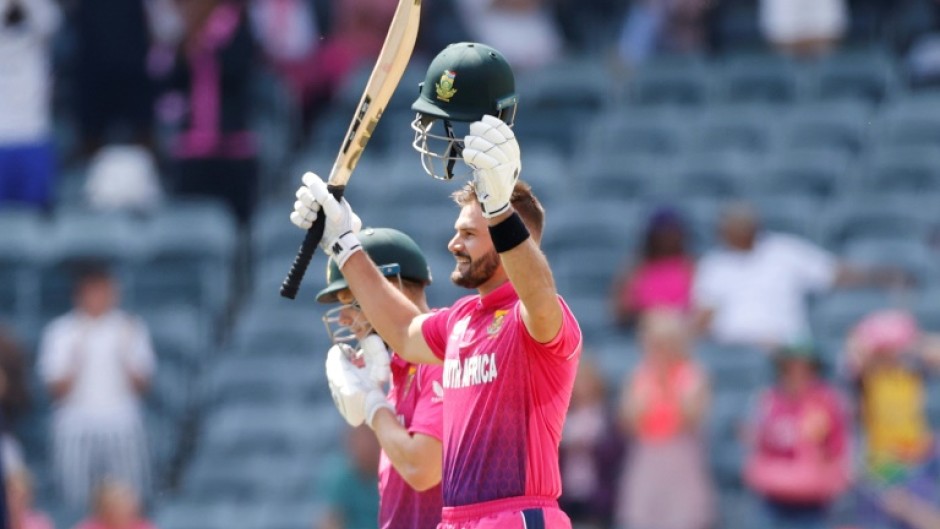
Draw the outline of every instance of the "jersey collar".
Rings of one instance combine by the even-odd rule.
[[[507,303],[517,300],[518,296],[510,280],[506,282],[484,296],[481,296],[477,306],[484,309],[490,309],[506,305]]]

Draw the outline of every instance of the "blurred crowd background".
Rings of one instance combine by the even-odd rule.
[[[476,39],[503,51],[516,71],[520,102],[515,129],[524,153],[524,174],[548,210],[544,249],[584,332],[584,356],[562,444],[563,504],[578,528],[717,529],[785,528],[934,529],[940,527],[939,386],[940,278],[940,1],[911,0],[425,0],[417,51],[359,166],[346,196],[368,225],[400,228],[420,242],[432,266],[431,306],[447,306],[462,293],[447,280],[454,261],[445,248],[456,211],[446,198],[459,184],[427,179],[411,146],[411,105],[429,59],[448,43]],[[369,431],[347,429],[330,402],[322,365],[329,343],[314,298],[326,262],[317,255],[298,301],[283,301],[276,293],[303,236],[287,220],[299,176],[308,169],[327,175],[395,8],[392,0],[0,0],[0,380],[4,471],[12,528],[209,529],[374,528],[378,445]]]

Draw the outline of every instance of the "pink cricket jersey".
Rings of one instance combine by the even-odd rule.
[[[455,507],[511,497],[530,496],[558,498],[562,492],[559,465],[559,444],[581,350],[581,333],[575,318],[562,300],[564,320],[558,335],[549,343],[539,344],[529,334],[521,318],[519,297],[508,282],[484,297],[470,296],[460,299],[450,308],[437,312],[423,323],[422,332],[432,351],[444,361],[444,458],[442,482],[445,507]]]
[[[393,353],[391,364],[391,381],[388,401],[394,406],[399,421],[413,434],[422,434],[443,440],[443,389],[441,385],[443,368],[438,365],[413,365]],[[441,520],[442,496],[440,484],[422,492],[414,491],[394,468],[383,449],[379,467],[379,484],[380,504],[379,529],[435,529]]]

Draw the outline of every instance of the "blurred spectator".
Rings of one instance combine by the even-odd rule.
[[[849,418],[839,394],[820,375],[820,360],[814,348],[805,344],[782,346],[774,354],[777,376],[775,384],[760,396],[754,426],[753,446],[745,466],[744,477],[748,486],[762,499],[766,524],[761,526],[771,529],[813,529],[825,527],[830,505],[848,487],[851,468]]]
[[[374,529],[377,525],[379,496],[376,485],[379,461],[380,447],[369,427],[361,426],[350,430],[345,444],[348,458],[333,468],[320,489],[327,503],[327,510],[317,527],[321,529]]]
[[[126,210],[138,212],[147,212],[159,206],[163,198],[155,159],[151,151],[137,145],[109,145],[99,150],[93,157],[89,165],[85,187],[85,191],[88,203],[95,209],[110,210]]]
[[[860,518],[874,523],[879,521],[887,527],[893,522],[904,519],[905,510],[898,507],[911,503],[940,501],[940,461],[934,436],[926,414],[925,375],[928,369],[940,369],[940,350],[937,346],[937,338],[924,335],[912,314],[899,310],[883,310],[872,313],[861,320],[851,332],[847,340],[847,366],[857,388],[862,427],[864,431],[866,468],[860,488],[864,493]]]
[[[820,247],[798,237],[779,233],[761,233],[758,215],[749,205],[736,204],[725,211],[719,228],[723,247],[710,251],[699,261],[693,288],[693,302],[697,308],[700,327],[708,331],[712,338],[720,343],[757,345],[772,349],[809,333],[806,302],[807,296],[838,286],[869,284],[895,284],[903,280],[903,274],[888,270],[863,270],[838,261],[836,257]]]
[[[250,0],[249,11],[253,31],[259,42],[265,58],[275,72],[284,79],[298,107],[304,103],[312,71],[315,67],[315,59],[321,37],[318,22],[318,16],[312,2],[304,0]]]
[[[23,468],[18,471],[9,473],[5,480],[10,529],[53,529],[54,525],[50,519],[45,513],[35,510],[33,506],[33,487],[31,474]]]
[[[617,280],[612,291],[615,317],[621,325],[633,325],[642,313],[651,309],[663,307],[686,311],[691,308],[691,291],[694,274],[694,259],[686,248],[687,233],[682,219],[674,210],[660,209],[650,217],[640,249],[639,262],[627,270]]]
[[[254,65],[254,46],[243,4],[236,0],[176,0],[185,28],[184,38],[177,52],[168,84],[186,94],[184,128],[175,139],[171,154],[178,160],[175,189],[181,195],[217,197],[226,200],[241,222],[247,222],[252,212],[257,191],[257,164],[255,138],[249,127],[252,97],[251,82]],[[180,93],[175,92],[162,102],[167,106]]]
[[[493,47],[503,53],[515,71],[538,68],[558,59],[562,53],[562,38],[549,9],[550,0],[456,0],[459,11],[473,41],[484,43]]]
[[[582,359],[574,384],[571,401],[561,441],[560,455],[562,480],[564,484],[560,505],[576,526],[601,528],[612,526],[614,502],[617,495],[614,485],[620,470],[625,443],[614,427],[615,422],[608,406],[607,388],[595,365]]]
[[[611,42],[620,28],[624,10],[627,3],[620,0],[552,0],[556,22],[561,30],[566,43],[565,47],[577,53],[584,52],[599,52],[609,47]]]
[[[0,76],[0,174],[0,202],[18,202],[44,208],[50,207],[55,164],[51,133],[51,110],[52,80],[50,70],[51,39],[61,23],[61,14],[58,5],[52,0],[0,0]]]
[[[348,76],[364,65],[371,64],[380,52],[397,4],[395,0],[345,0],[335,4],[336,13],[332,31],[318,48],[311,67],[306,68],[307,79],[303,79],[304,92],[305,124],[313,122],[345,82]]]
[[[818,56],[832,50],[838,43],[847,29],[849,16],[847,2],[843,0],[760,0],[760,22],[765,38],[782,53],[793,56],[806,57]]]
[[[30,408],[30,397],[27,378],[26,365],[26,355],[9,330],[4,328],[0,327],[0,410],[7,426],[12,426],[18,417]]]
[[[142,516],[139,499],[133,488],[119,482],[111,480],[105,480],[96,490],[93,506],[93,512],[91,516],[77,525],[75,529],[155,529],[154,525]]]
[[[707,12],[718,2],[711,0],[638,0],[633,3],[626,16],[620,38],[619,49],[621,60],[632,67],[641,64],[656,53],[694,53],[703,51],[707,43],[707,33],[705,25]]]
[[[96,0],[69,2],[75,12],[69,14],[69,20],[76,25],[76,44],[77,58],[75,70],[77,86],[76,110],[80,135],[84,142],[82,155],[91,156],[106,142],[131,142],[150,146],[152,138],[154,85],[147,72],[147,57],[150,45],[150,34],[144,0]]]
[[[148,331],[144,323],[117,308],[119,300],[118,287],[114,278],[104,268],[90,267],[81,273],[74,290],[74,310],[50,322],[44,331],[39,350],[38,366],[41,377],[55,400],[52,428],[53,466],[63,499],[70,507],[82,508],[87,504],[90,492],[105,478],[114,478],[133,486],[138,493],[147,494],[149,487],[149,458],[140,406],[140,395],[146,391],[155,368],[155,359]]]
[[[623,527],[655,529],[707,529],[715,520],[714,487],[709,475],[700,430],[710,402],[708,382],[704,373],[689,356],[691,339],[689,326],[684,314],[673,310],[655,309],[643,316],[640,329],[644,358],[624,388],[620,412],[621,418],[634,439],[622,479],[618,518]]]

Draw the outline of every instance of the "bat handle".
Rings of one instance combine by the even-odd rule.
[[[326,218],[321,211],[306,234],[289,272],[280,289],[280,296],[290,299],[295,299],[307,269],[311,261],[315,251],[323,236]],[[339,186],[329,185],[328,188],[332,195],[338,200],[342,198],[345,186]]]

